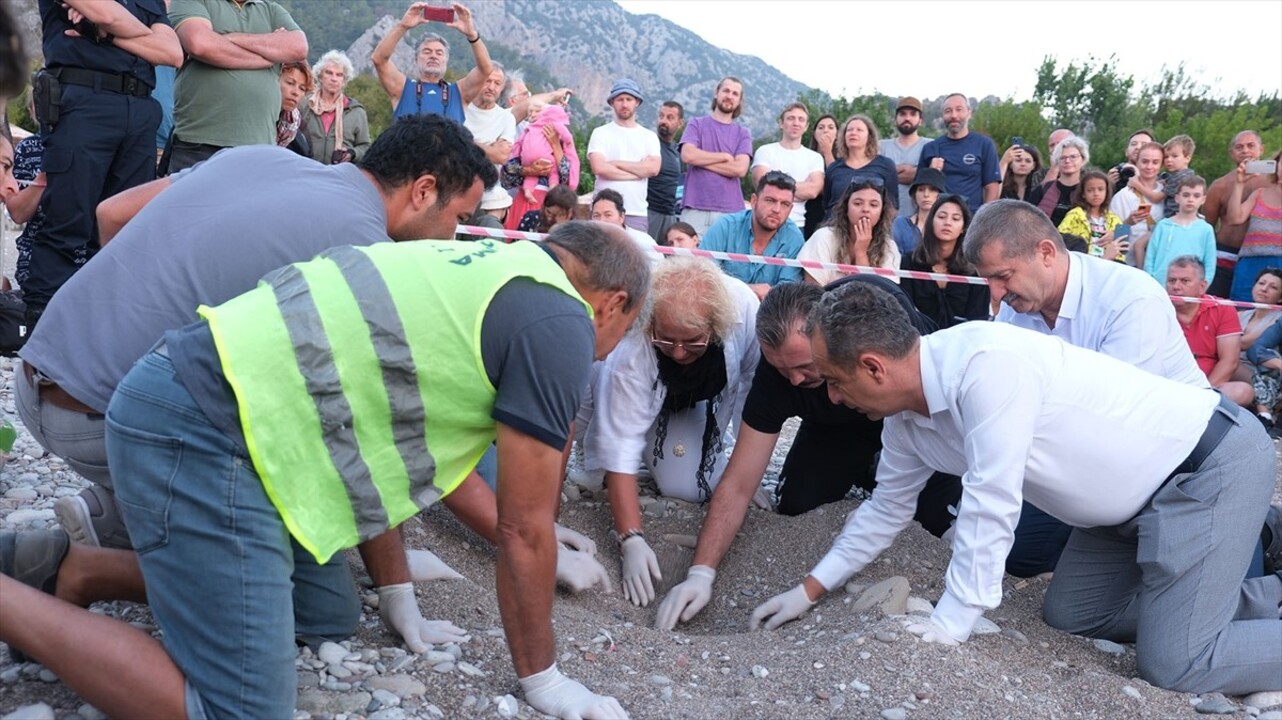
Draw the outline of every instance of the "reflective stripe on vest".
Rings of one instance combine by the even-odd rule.
[[[495,394],[480,354],[480,333],[485,311],[496,292],[514,277],[529,277],[581,300],[552,258],[532,242],[514,244],[421,241],[337,248],[312,261],[288,266],[268,276],[258,288],[215,308],[201,307],[200,314],[208,319],[227,380],[235,392],[250,455],[267,492],[293,536],[323,563],[335,552],[381,534],[453,490],[464,479],[494,437],[492,411]]]

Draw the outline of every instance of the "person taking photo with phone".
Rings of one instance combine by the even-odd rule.
[[[423,113],[441,114],[463,125],[465,107],[480,95],[485,80],[494,72],[489,53],[475,26],[471,11],[457,2],[449,8],[429,7],[427,2],[414,2],[409,6],[401,20],[383,37],[373,52],[372,60],[376,73],[394,108],[394,117]],[[407,77],[392,61],[393,52],[408,31],[429,22],[439,22],[462,33],[470,46],[475,60],[475,67],[456,83],[444,81],[450,50],[442,35],[430,32],[421,38],[416,48],[415,78]]]

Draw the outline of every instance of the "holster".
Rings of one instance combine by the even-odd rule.
[[[32,80],[33,103],[35,109],[36,119],[40,124],[42,132],[46,134],[52,131],[59,119],[62,101],[62,86],[58,79],[56,72],[43,67],[35,73]]]

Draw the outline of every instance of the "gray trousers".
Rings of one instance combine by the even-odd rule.
[[[91,415],[62,408],[41,401],[37,387],[26,376],[19,364],[14,364],[15,405],[27,430],[42,447],[65,460],[72,469],[92,482],[110,489],[113,485],[109,471],[105,443],[105,420],[103,415]]]
[[[1259,423],[1238,408],[1234,425],[1196,472],[1176,476],[1155,494],[1135,518],[1117,527],[1075,528],[1061,557],[1045,597],[1043,618],[1053,627],[1078,635],[1135,643],[1139,675],[1156,686],[1183,692],[1221,692],[1234,695],[1282,689],[1282,577],[1274,575],[1243,581],[1270,502],[1276,476],[1274,445]]]
[[[647,231],[654,240],[661,245],[666,244],[665,240],[667,231],[673,224],[679,221],[679,216],[675,215],[667,215],[650,211],[648,214],[648,229]]]

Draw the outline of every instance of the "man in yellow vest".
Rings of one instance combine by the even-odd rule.
[[[95,706],[115,717],[289,717],[297,695],[290,594],[291,537],[322,562],[345,548],[358,547],[377,587],[382,613],[418,613],[397,525],[457,488],[497,435],[498,604],[524,697],[539,712],[560,717],[627,717],[618,702],[562,675],[556,667],[551,619],[556,551],[553,523],[559,496],[562,456],[592,362],[608,354],[640,313],[649,279],[649,259],[620,232],[591,222],[560,225],[544,244],[425,242],[335,248],[315,260],[277,270],[252,292],[199,312],[205,320],[168,334],[122,381],[107,412],[109,461],[118,472],[117,491],[165,644],[121,622],[88,612],[1,575],[0,639],[27,651]],[[457,642],[464,632],[448,622],[418,620],[425,642]]]

